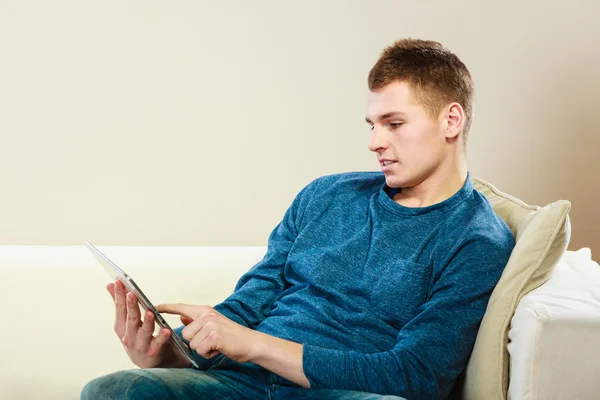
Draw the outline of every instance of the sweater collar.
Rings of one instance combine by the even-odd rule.
[[[396,214],[409,216],[416,215],[421,215],[437,211],[439,212],[443,212],[455,207],[472,196],[474,188],[470,178],[470,172],[467,170],[467,176],[462,188],[458,190],[455,194],[443,201],[426,207],[406,207],[395,202],[392,198],[394,194],[402,189],[391,189],[385,182],[380,190],[378,198],[379,203],[388,210]]]

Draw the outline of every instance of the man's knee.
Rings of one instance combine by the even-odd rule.
[[[147,375],[141,370],[128,370],[113,373],[97,378],[89,382],[83,389],[80,396],[81,400],[95,400],[122,399],[133,400],[168,399],[170,395],[168,391],[161,382]]]

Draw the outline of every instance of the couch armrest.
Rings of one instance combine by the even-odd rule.
[[[567,251],[559,262],[549,281],[530,293],[522,299],[513,317],[509,333],[510,375],[508,398],[513,400],[596,399],[600,390],[600,347],[596,344],[600,336],[600,266],[592,261],[590,249],[585,248],[575,252]]]

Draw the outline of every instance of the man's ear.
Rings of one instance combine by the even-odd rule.
[[[464,125],[464,111],[462,107],[459,103],[454,102],[448,105],[446,115],[446,122],[447,126],[446,131],[446,139],[455,139],[462,130]]]

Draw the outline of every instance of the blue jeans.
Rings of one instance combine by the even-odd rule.
[[[208,399],[231,400],[247,399],[274,400],[393,400],[405,400],[396,396],[384,396],[370,393],[353,391],[303,388],[257,365],[249,363],[240,364],[221,356],[217,363],[206,371],[188,368],[184,369],[138,369],[121,371],[94,379],[85,386],[81,394],[81,400],[126,399],[130,400],[171,399],[191,399],[204,400]]]

